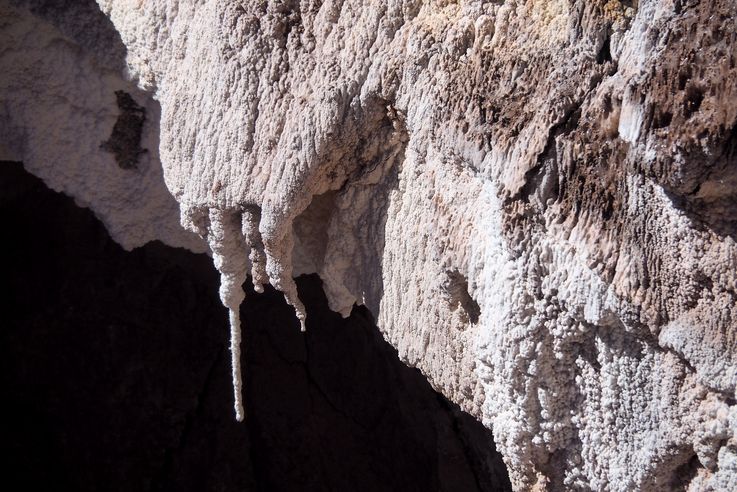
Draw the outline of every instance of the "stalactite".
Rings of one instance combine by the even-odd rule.
[[[231,369],[234,398],[234,408],[237,421],[242,422],[245,416],[245,411],[243,403],[242,390],[242,377],[240,357],[241,355],[241,334],[240,313],[239,309],[229,309],[229,316],[231,332],[231,342],[230,346],[231,356]]]
[[[265,284],[269,283],[284,294],[286,301],[295,308],[296,315],[300,322],[301,331],[305,331],[306,312],[304,306],[298,297],[295,283],[291,277],[291,264],[287,261],[292,249],[291,235],[276,243],[280,247],[271,249],[271,254],[266,247],[259,227],[261,222],[261,211],[259,207],[251,205],[237,210],[206,209],[184,205],[181,211],[181,222],[184,227],[206,238],[212,252],[213,262],[220,275],[220,297],[223,304],[229,311],[231,340],[230,344],[235,413],[237,421],[243,421],[245,414],[242,397],[241,342],[240,305],[246,296],[242,288],[250,269],[255,292],[263,292]]]
[[[291,261],[287,260],[293,249],[293,238],[290,232],[278,241],[280,248],[265,248],[266,254],[266,269],[272,286],[283,293],[287,303],[294,308],[296,316],[300,323],[300,328],[302,332],[306,332],[306,310],[298,295],[296,285],[292,277]],[[283,254],[278,255],[273,252],[278,251]]]
[[[248,207],[243,211],[242,218],[242,231],[244,238],[250,249],[249,258],[251,265],[251,269],[252,281],[255,291],[259,293],[263,293],[263,285],[269,283],[269,279],[266,271],[266,256],[264,252],[264,248],[259,230],[260,212],[257,207]]]
[[[242,380],[240,360],[240,353],[241,331],[239,310],[241,303],[246,296],[241,286],[246,279],[248,271],[248,259],[246,241],[242,233],[241,212],[211,209],[209,213],[210,226],[208,232],[207,239],[213,254],[213,261],[220,274],[221,282],[219,294],[223,305],[228,308],[231,332],[231,343],[230,347],[234,396],[234,404],[236,419],[241,422],[244,418],[244,411],[242,397]]]

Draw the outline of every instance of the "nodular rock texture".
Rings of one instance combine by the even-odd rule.
[[[240,281],[249,271],[257,288],[268,283],[282,292],[303,323],[306,313],[293,278],[302,273],[319,273],[331,309],[346,316],[356,303],[366,305],[403,361],[422,370],[434,387],[492,429],[515,489],[650,490],[734,490],[737,486],[737,219],[737,22],[733,0],[585,1],[581,0],[427,1],[123,1],[99,0],[102,16],[90,6],[54,16],[46,2],[19,2],[4,11],[0,65],[4,68],[2,118],[6,150],[53,186],[89,203],[121,244],[136,245],[153,237],[201,250],[203,244],[172,226],[172,200],[163,198],[157,156],[166,186],[180,206],[182,224],[208,241],[221,276],[221,300],[230,307],[241,297]],[[140,156],[149,172],[134,181],[98,146],[111,135],[117,114],[114,91],[123,87],[146,112],[141,148],[159,149]],[[50,157],[72,146],[76,134],[84,135],[85,160],[98,166],[80,174],[78,157],[52,165]],[[130,217],[117,208],[119,197],[143,186],[151,193],[136,193]],[[16,53],[35,52],[34,64],[22,66]],[[75,28],[94,11],[94,29]],[[25,104],[31,82],[40,96]],[[73,56],[73,62],[58,66],[59,56]],[[90,126],[92,110],[102,124]],[[99,187],[117,191],[113,199]]]

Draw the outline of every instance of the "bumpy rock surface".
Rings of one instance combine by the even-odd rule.
[[[4,316],[0,339],[0,386],[4,393],[0,411],[3,490],[34,492],[251,492],[395,491],[400,492],[500,492],[512,490],[500,455],[489,444],[492,432],[432,390],[421,373],[402,364],[362,307],[345,320],[330,310],[315,274],[296,280],[310,316],[308,333],[300,333],[293,311],[273,288],[241,305],[241,314],[249,329],[244,333],[247,421],[239,424],[232,418],[225,310],[217,298],[218,277],[209,258],[154,242],[128,253],[114,243],[90,211],[76,207],[71,199],[48,189],[14,162],[0,164],[0,220],[19,234],[17,240],[0,242]]]
[[[159,156],[159,104],[124,76],[126,49],[112,25],[94,2],[46,0],[27,2],[0,0],[0,159],[23,161],[25,167],[53,189],[72,195],[80,205],[89,206],[104,223],[114,239],[127,250],[155,239],[198,252],[206,251],[202,240],[178,226],[179,208],[165,187]]]
[[[331,308],[347,316],[356,302],[367,306],[404,361],[421,369],[433,386],[492,428],[516,489],[725,490],[737,489],[737,244],[737,23],[733,0],[582,1],[391,1],[135,2],[99,0],[124,49],[126,71],[144,108],[160,102],[159,149],[165,183],[180,205],[182,225],[208,239],[223,277],[221,296],[226,305],[241,294],[231,288],[249,267],[256,286],[268,283],[281,290],[302,319],[305,314],[292,277],[309,271],[320,274]],[[25,138],[35,120],[14,120],[37,110],[23,106],[1,117],[22,154],[50,155],[58,138],[42,129],[43,141]],[[53,18],[58,39],[76,39],[76,45],[14,37],[15,46],[55,46],[87,56],[86,36],[65,27],[65,19]],[[98,210],[120,240],[143,233]],[[37,23],[39,2],[32,2],[32,14],[21,6],[10,15]],[[13,36],[20,22],[3,22],[2,36]],[[107,126],[94,141],[106,141],[116,123],[110,117]],[[43,94],[56,93],[74,81],[61,79]],[[170,224],[161,213],[145,224]],[[100,177],[113,188],[133,184]],[[101,96],[114,108],[113,90]]]

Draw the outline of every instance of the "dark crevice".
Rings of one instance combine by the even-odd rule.
[[[610,44],[610,37],[611,36],[607,35],[602,45],[602,46],[597,55],[597,59],[596,60],[598,64],[602,64],[612,62],[612,58]]]
[[[518,194],[514,199],[519,199],[528,202],[531,196],[541,183],[546,169],[545,164],[548,160],[553,163],[555,169],[556,143],[558,137],[569,133],[577,127],[581,115],[580,108],[586,98],[585,96],[580,102],[571,108],[567,109],[562,119],[550,128],[545,146],[542,151],[538,154],[535,165],[525,173],[525,183]],[[551,190],[552,198],[557,198],[559,191],[556,185],[555,189]]]
[[[693,114],[699,110],[702,103],[704,99],[704,91],[702,88],[692,85],[686,90],[686,95],[684,99],[684,115],[686,119],[690,118]]]
[[[659,129],[668,127],[671,123],[673,118],[673,114],[668,111],[657,111],[656,115],[653,122],[653,126],[655,129]]]
[[[446,281],[444,285],[444,289],[448,297],[452,309],[461,308],[468,321],[473,324],[477,324],[481,313],[480,306],[472,297],[469,292],[468,279],[456,269],[446,271]]]
[[[146,112],[145,108],[137,104],[130,94],[119,89],[115,94],[120,112],[109,139],[101,144],[100,148],[113,154],[118,165],[122,169],[133,169],[137,168],[140,156],[148,151],[141,148],[141,142],[143,127],[146,117]]]
[[[704,468],[695,452],[692,452],[690,458],[686,459],[684,463],[676,469],[673,475],[674,477],[673,482],[670,484],[673,490],[688,490],[690,482],[695,478],[699,470]]]

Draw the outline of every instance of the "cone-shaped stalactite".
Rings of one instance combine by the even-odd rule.
[[[214,264],[220,274],[220,298],[224,306],[228,308],[231,331],[231,343],[230,347],[234,396],[234,406],[237,421],[242,421],[245,415],[242,398],[242,381],[240,355],[241,330],[239,309],[241,303],[245,297],[242,287],[248,272],[248,248],[242,232],[241,213],[239,212],[211,209],[209,215],[210,225],[207,236],[208,242],[212,251]]]

